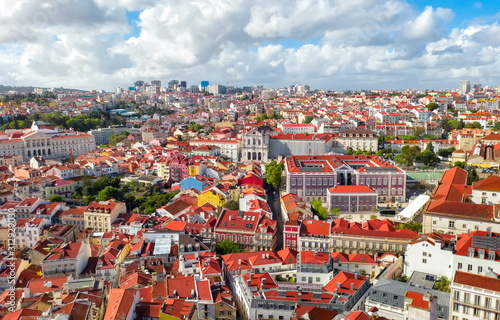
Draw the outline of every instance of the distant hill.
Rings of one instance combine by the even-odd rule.
[[[0,93],[6,93],[11,90],[15,90],[19,92],[29,93],[33,92],[35,88],[40,88],[42,87],[34,86],[8,86],[0,85]],[[75,89],[65,88],[59,87],[61,88],[54,88],[56,92],[78,91],[85,92],[87,91],[85,90]],[[50,88],[46,88],[44,89],[48,89]]]

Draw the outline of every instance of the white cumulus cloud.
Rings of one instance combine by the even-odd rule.
[[[88,89],[111,89],[116,86],[127,86],[137,79],[181,79],[193,83],[209,79],[212,83],[257,84],[279,87],[296,82],[307,83],[316,88],[360,88],[373,87],[395,88],[457,85],[459,78],[473,77],[487,85],[499,80],[500,41],[497,35],[500,27],[496,24],[477,24],[449,30],[448,25],[456,19],[452,9],[427,6],[420,12],[405,0],[320,0],[316,1],[298,0],[190,0],[178,1],[156,0],[19,0],[0,2],[0,20],[4,27],[0,29],[0,84],[78,87]],[[130,36],[133,27],[128,24],[127,13],[131,11],[139,11],[137,24],[140,31]]]

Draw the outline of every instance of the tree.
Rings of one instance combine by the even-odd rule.
[[[99,201],[106,201],[112,199],[116,199],[121,198],[121,194],[120,194],[119,190],[111,186],[108,186],[99,192],[96,199]]]
[[[128,203],[126,198],[127,205],[133,206],[139,206],[140,213],[149,214],[155,213],[156,209],[170,202],[175,195],[178,194],[179,190],[175,190],[177,191],[173,191],[165,193],[156,193],[151,195],[145,196],[140,197],[136,199],[129,198]]]
[[[412,135],[403,135],[402,140],[414,140],[414,136]]]
[[[425,132],[425,128],[421,127],[415,127],[413,131],[412,139],[410,140],[417,140],[421,139]]]
[[[377,219],[378,216],[376,214],[372,214],[371,216],[370,214],[370,219]]]
[[[231,200],[231,201],[226,202],[224,206],[226,208],[230,210],[239,210],[239,205],[238,201]]]
[[[320,220],[324,220],[328,219],[328,211],[327,209],[323,207],[322,202],[319,200],[314,200],[311,202],[311,206],[313,213],[313,214],[317,215]]]
[[[196,123],[188,127],[189,130],[192,130],[198,132],[204,127],[200,124]]]
[[[274,160],[265,165],[266,172],[266,182],[276,188],[280,186],[282,178],[282,173],[284,169],[284,165],[282,162],[278,163]]]
[[[115,146],[119,143],[124,143],[128,141],[128,136],[120,135],[122,134],[116,134],[118,135],[113,135],[110,137],[110,141],[109,145]]]
[[[479,177],[478,175],[475,167],[471,166],[467,169],[467,183],[468,185],[472,185],[472,183],[477,181],[481,179]]]
[[[439,104],[434,102],[432,102],[428,104],[427,103],[426,107],[429,111],[433,111],[439,108]]]
[[[500,131],[500,122],[496,122],[493,128],[493,130],[498,131]]]
[[[340,215],[339,211],[341,211],[337,208],[332,208],[330,212],[331,215],[335,217],[338,217]]]
[[[243,252],[242,246],[240,244],[230,240],[226,239],[225,240],[219,241],[217,242],[215,250],[218,255],[224,255],[234,253],[238,253]]]
[[[50,197],[48,200],[51,202],[62,202],[63,199],[62,198],[60,195],[55,195],[57,196]]]
[[[434,165],[439,162],[439,159],[435,153],[434,154],[432,143],[428,143],[425,150],[418,155],[417,157],[417,161],[421,162],[426,166],[430,166]]]
[[[455,150],[455,148],[454,147],[450,147],[448,148],[439,150],[437,153],[439,156],[444,157],[446,158],[451,156],[451,155]]]
[[[268,117],[266,113],[263,113],[258,116],[254,117],[254,120],[259,121],[259,122],[264,120],[268,119]]]
[[[420,148],[417,146],[410,146],[406,145],[401,149],[401,153],[395,156],[395,161],[400,164],[408,166],[412,166],[415,161],[420,154]]]
[[[90,203],[95,201],[96,200],[95,196],[91,195],[89,196],[87,196],[85,200],[86,200],[86,204],[89,205]]]
[[[450,292],[450,287],[449,289],[450,283],[449,279],[445,276],[441,276],[434,284],[433,289],[445,292]]]
[[[312,121],[313,119],[314,121],[314,116],[306,116],[303,123],[311,123]]]
[[[475,122],[472,122],[465,124],[465,128],[472,129],[481,129],[482,127],[482,125],[477,121],[473,121]]]
[[[467,165],[468,164],[464,161],[455,161],[453,165],[453,167],[459,167],[463,169],[465,169],[465,168]]]
[[[448,122],[447,120],[448,127],[451,129],[462,129],[464,128],[464,124],[463,120],[449,120]]]
[[[408,223],[403,223],[398,225],[395,227],[397,230],[404,229],[412,230],[418,233],[422,232],[422,225],[421,223],[413,222],[406,222]]]

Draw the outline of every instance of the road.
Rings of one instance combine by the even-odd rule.
[[[265,183],[264,187],[266,191],[268,204],[273,214],[273,219],[277,221],[277,227],[278,229],[276,235],[277,239],[276,244],[276,250],[280,250],[283,249],[283,222],[281,214],[281,208],[280,204],[279,191],[274,188],[266,183]],[[277,191],[275,196],[274,191]]]

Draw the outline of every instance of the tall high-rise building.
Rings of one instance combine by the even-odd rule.
[[[189,89],[189,93],[200,93],[200,90],[198,86],[191,86]]]
[[[170,80],[168,83],[168,89],[173,90],[177,89],[177,87],[179,83],[179,81],[177,80]]]
[[[473,87],[473,91],[475,92],[479,92],[483,91],[483,88],[481,84],[474,84]]]
[[[201,81],[200,84],[200,90],[206,90],[209,85],[209,81]]]
[[[469,80],[461,80],[460,82],[460,86],[459,91],[463,93],[471,92],[470,91],[471,87],[470,82]]]
[[[152,80],[151,83],[151,85],[159,87],[161,87],[161,80]]]
[[[222,94],[226,93],[227,89],[226,87],[222,85],[213,84],[208,86],[206,90],[210,93],[214,95]]]
[[[144,84],[144,81],[140,80],[138,80],[134,82],[134,86],[136,89],[140,89]]]
[[[180,85],[178,86],[185,88],[187,88],[187,82],[185,81],[180,81]]]

